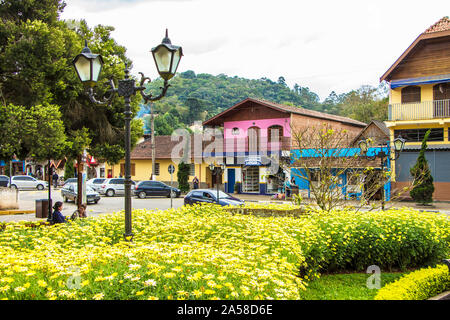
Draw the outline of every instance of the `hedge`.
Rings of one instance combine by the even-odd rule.
[[[435,268],[429,267],[415,271],[403,277],[398,280],[387,285],[379,290],[374,300],[425,300],[446,291],[450,290],[450,276],[448,267],[445,265],[439,265]]]

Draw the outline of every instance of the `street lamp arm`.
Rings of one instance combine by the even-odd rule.
[[[161,92],[158,96],[154,97],[153,96],[152,94],[145,94],[144,91],[147,87],[142,86],[147,79],[150,83],[151,82],[150,78],[146,77],[144,77],[144,74],[140,72],[141,76],[142,76],[140,86],[138,89],[140,91],[141,95],[144,100],[145,103],[148,103],[150,101],[155,101],[159,100],[166,95],[166,93],[170,85],[168,84],[168,80],[164,80],[164,85],[165,86],[161,87],[160,86]]]
[[[112,79],[110,79],[109,82],[110,90],[108,90],[109,95],[105,97],[103,97],[103,100],[97,100],[92,86],[88,90],[88,96],[91,102],[95,104],[102,105],[108,105],[112,102],[114,95],[117,91],[117,90]]]

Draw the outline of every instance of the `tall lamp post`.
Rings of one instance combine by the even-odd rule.
[[[84,83],[88,89],[88,95],[91,101],[96,104],[109,104],[115,93],[124,98],[125,104],[125,180],[124,184],[125,190],[125,239],[130,241],[133,237],[131,219],[131,163],[130,159],[131,147],[131,131],[130,124],[132,115],[130,102],[132,96],[139,92],[146,103],[158,100],[165,96],[169,86],[168,82],[175,74],[180,60],[183,55],[181,47],[172,45],[166,28],[165,37],[160,44],[151,50],[158,72],[164,82],[161,93],[155,97],[150,94],[145,94],[144,91],[147,88],[143,85],[146,81],[151,82],[150,78],[144,76],[143,72],[138,72],[141,76],[140,85],[136,86],[135,79],[130,79],[128,66],[125,63],[125,79],[119,81],[118,88],[115,88],[113,80],[110,78],[110,95],[99,102],[95,97],[93,88],[98,80],[103,64],[103,60],[101,56],[97,54],[93,54],[87,46],[87,41],[85,41],[85,47],[80,54],[75,57],[73,61],[74,66],[80,81]]]
[[[358,143],[360,149],[362,153],[366,158],[370,160],[375,160],[378,156],[380,159],[380,165],[382,173],[387,165],[386,160],[394,161],[398,159],[403,149],[406,141],[399,136],[393,141],[394,149],[395,154],[393,158],[382,149],[375,154],[371,156],[367,155],[369,147],[369,144],[367,140],[360,140]],[[385,204],[384,185],[383,190],[381,194],[382,200],[381,198],[382,204],[382,210],[386,209],[385,208]]]

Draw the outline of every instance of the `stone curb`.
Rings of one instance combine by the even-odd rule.
[[[0,215],[13,215],[24,214],[28,214],[35,213],[35,210],[0,210]]]
[[[427,299],[430,300],[450,300],[450,291],[445,291],[447,292],[444,292],[434,297]]]

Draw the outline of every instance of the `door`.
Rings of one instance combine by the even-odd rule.
[[[114,189],[116,190],[116,194],[120,195],[124,195],[125,194],[125,190],[124,179],[116,179],[115,183],[115,187]]]
[[[22,180],[23,186],[24,188],[31,189],[36,188],[37,185],[36,180],[30,177],[26,176],[25,176],[23,177],[22,178],[23,182]]]
[[[154,182],[154,186],[155,194],[153,195],[162,196],[167,196],[168,192],[168,191],[165,187],[165,185],[160,182]]]
[[[235,169],[227,169],[228,171],[228,188],[227,192],[230,193],[234,193],[235,177]]]

